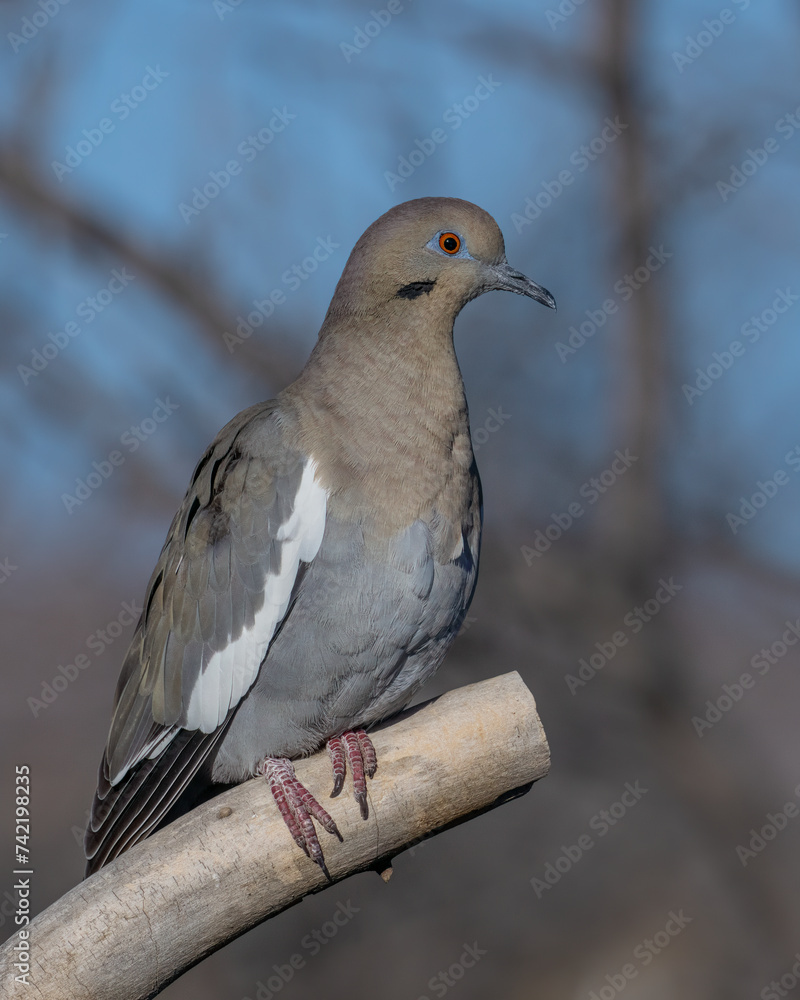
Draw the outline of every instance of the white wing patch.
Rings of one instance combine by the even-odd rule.
[[[327,502],[327,491],[315,480],[316,463],[310,458],[305,465],[291,514],[276,532],[276,541],[280,542],[281,559],[279,570],[266,576],[263,605],[256,613],[253,625],[223,649],[214,653],[204,665],[193,688],[181,724],[182,728],[210,733],[222,724],[229,710],[239,702],[255,680],[260,666],[277,627],[285,615],[296,579],[300,561],[311,562],[319,550],[325,529]],[[156,755],[164,747],[160,740],[150,755]]]

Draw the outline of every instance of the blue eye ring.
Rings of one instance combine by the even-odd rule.
[[[443,230],[436,234],[427,244],[428,248],[449,257],[473,259],[471,254],[467,250],[466,242],[462,236],[456,232],[451,230]]]

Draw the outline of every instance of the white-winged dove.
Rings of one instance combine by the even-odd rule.
[[[123,665],[85,843],[88,875],[146,836],[199,790],[264,774],[294,840],[328,874],[312,819],[338,836],[335,822],[296,778],[291,761],[327,744],[334,765],[334,796],[341,790],[348,764],[363,817],[367,816],[366,781],[376,770],[375,752],[365,729],[401,710],[439,665],[464,620],[476,584],[482,520],[481,488],[472,448],[463,384],[453,345],[453,322],[465,303],[494,288],[524,294],[554,309],[552,295],[507,264],[501,231],[492,217],[469,201],[423,197],[384,213],[360,238],[346,264],[309,360],[297,380],[273,400],[250,407],[229,421],[200,460],[147,587],[144,609]]]

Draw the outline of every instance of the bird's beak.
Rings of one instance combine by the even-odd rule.
[[[513,269],[505,259],[498,264],[491,266],[489,270],[491,283],[488,287],[492,290],[506,290],[529,297],[555,310],[556,306],[556,301],[550,292],[520,272]]]

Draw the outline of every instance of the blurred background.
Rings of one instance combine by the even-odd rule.
[[[796,3],[539,0],[532,2],[199,2],[4,1],[0,7],[0,255],[2,282],[2,669],[0,798],[12,803],[14,765],[31,766],[35,913],[82,878],[81,841],[120,666],[149,574],[197,459],[220,427],[241,408],[278,392],[302,368],[352,244],[375,217],[406,198],[449,194],[479,203],[502,225],[510,262],[554,292],[557,315],[517,296],[490,294],[466,307],[455,328],[485,495],[486,526],[479,588],[464,632],[425,696],[516,668],[535,694],[552,749],[552,773],[526,796],[400,856],[390,885],[364,874],[313,897],[234,942],[164,991],[171,1000],[321,996],[569,998],[740,998],[800,995],[800,783],[797,637],[800,632],[799,412],[800,12]],[[0,937],[11,934],[11,808],[1,807]],[[304,960],[289,983],[274,978],[296,953]],[[466,943],[483,953],[472,968],[459,964]],[[331,933],[339,906],[352,916]]]

